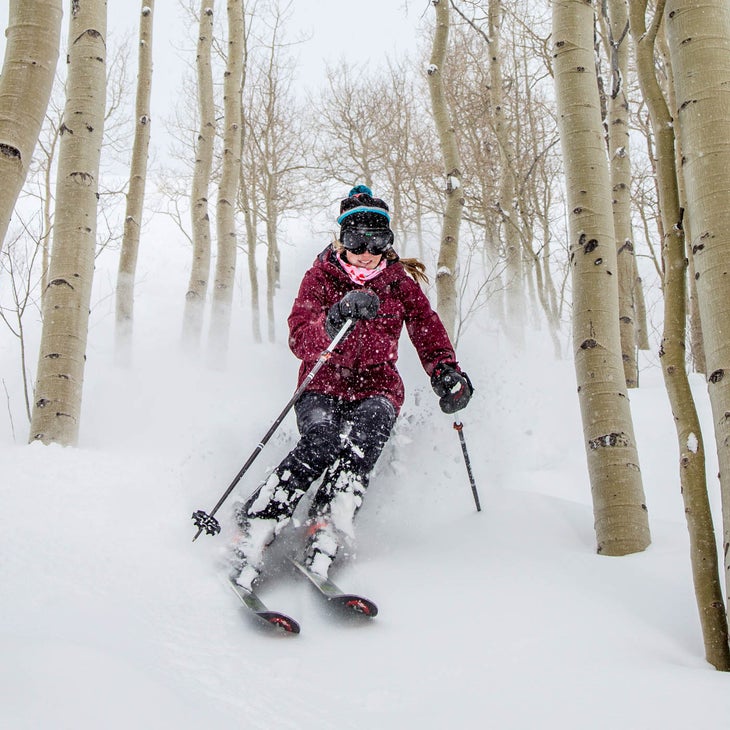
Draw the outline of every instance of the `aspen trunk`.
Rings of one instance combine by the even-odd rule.
[[[683,227],[688,263],[689,286],[688,291],[689,345],[694,372],[706,374],[707,370],[697,294],[694,261],[691,250],[692,232],[691,220],[688,213],[686,192],[684,180],[683,155],[680,136],[675,133],[674,137],[675,153],[675,168],[680,208],[684,210]],[[666,39],[665,25],[663,22],[656,39],[667,73],[667,79],[665,83],[667,102],[672,110],[677,108],[673,70]],[[662,10],[666,7],[666,0],[662,0],[661,6]]]
[[[506,256],[505,260],[507,329],[515,344],[524,346],[525,308],[524,276],[522,264],[522,250],[515,207],[516,189],[516,182],[514,170],[515,154],[504,113],[503,82],[501,63],[500,35],[502,22],[502,0],[490,0],[488,9],[490,73],[491,79],[491,99],[494,117],[494,130],[498,145],[500,164],[499,195],[499,204],[502,232]]]
[[[634,288],[635,302],[636,324],[636,337],[638,349],[643,351],[647,351],[651,349],[649,341],[648,323],[646,306],[643,288],[643,281],[639,273],[636,261],[636,256],[633,257],[634,267]]]
[[[279,283],[280,265],[280,256],[277,237],[277,225],[278,215],[277,206],[274,196],[274,185],[273,180],[269,179],[266,190],[266,221],[267,255],[266,261],[267,283],[266,296],[267,308],[268,338],[269,342],[275,342],[276,336],[274,302],[276,289]]]
[[[464,201],[462,192],[461,165],[454,126],[451,121],[444,90],[442,72],[446,61],[449,29],[449,0],[432,0],[436,10],[436,25],[428,74],[428,83],[434,120],[439,139],[446,177],[446,199],[436,276],[437,310],[452,341],[455,335],[458,304],[456,288],[459,232]]]
[[[138,58],[138,72],[135,111],[135,130],[126,203],[126,209],[122,245],[118,269],[116,295],[116,358],[119,363],[125,365],[131,364],[134,297],[134,287],[144,206],[151,127],[150,101],[152,78],[152,51],[154,0],[143,0],[140,15]]]
[[[679,472],[690,540],[690,551],[695,591],[703,633],[707,660],[719,669],[727,671],[730,667],[727,620],[722,599],[716,541],[706,483],[704,445],[698,417],[685,368],[686,306],[686,273],[687,265],[675,161],[675,143],[672,119],[655,75],[654,42],[661,13],[661,4],[649,33],[645,25],[646,0],[631,0],[631,31],[636,43],[637,67],[640,85],[649,110],[656,141],[657,177],[662,228],[665,233],[662,249],[663,261],[664,329],[660,353],[663,373],[676,427],[679,452]]]
[[[60,130],[55,130],[47,155],[43,177],[43,189],[44,193],[43,206],[43,232],[41,240],[42,250],[42,264],[41,291],[45,291],[48,284],[48,272],[50,260],[51,248],[52,218],[52,205],[53,201],[52,190],[53,185],[52,176],[52,163],[55,156],[55,150],[59,142]]]
[[[191,208],[193,256],[185,304],[182,337],[184,346],[191,351],[198,351],[202,334],[205,303],[210,273],[211,241],[209,202],[209,183],[212,169],[216,128],[211,57],[211,50],[213,38],[214,0],[202,0],[199,19],[199,31],[196,60],[199,124],[194,172],[191,193]]]
[[[677,107],[674,114],[674,122],[679,134],[688,213],[691,225],[691,246],[707,367],[708,389],[714,422],[723,510],[726,591],[730,566],[730,404],[730,338],[727,331],[730,296],[730,7],[725,0],[706,0],[701,5],[689,0],[667,0],[665,14],[667,41],[674,79]]]
[[[631,168],[628,107],[625,82],[628,77],[629,42],[629,27],[626,0],[607,0],[608,14],[607,25],[609,32],[612,74],[611,79],[612,86],[608,101],[608,143],[613,200],[613,211],[618,263],[617,269],[619,292],[619,325],[623,365],[627,387],[634,388],[638,386],[637,347],[636,326],[634,246],[631,219]]]
[[[237,254],[237,242],[235,214],[240,178],[242,139],[241,132],[242,115],[241,111],[244,49],[244,10],[242,0],[228,0],[227,6],[228,28],[228,43],[226,68],[224,76],[224,127],[222,171],[216,206],[217,252],[210,335],[210,361],[217,366],[224,364],[227,355]]]
[[[259,285],[256,258],[257,243],[256,228],[257,216],[255,212],[252,197],[246,184],[241,185],[241,197],[248,247],[248,254],[247,258],[249,278],[252,327],[252,334],[256,343],[262,343],[260,304],[259,299]]]
[[[698,300],[696,288],[696,280],[694,266],[694,258],[689,254],[689,292],[688,297],[689,319],[689,334],[690,352],[694,371],[698,373],[707,374],[707,369]],[[688,232],[685,227],[685,234]]]
[[[620,555],[641,551],[650,544],[650,536],[636,445],[623,372],[618,321],[617,259],[611,202],[611,188],[603,133],[593,52],[594,9],[592,4],[577,0],[553,0],[553,52],[560,135],[564,159],[569,216],[570,256],[573,284],[573,338],[578,389],[593,502],[598,552],[607,555]]]
[[[105,111],[107,5],[105,0],[88,0],[73,5],[69,25],[67,96],[61,132],[56,189],[56,208],[48,286],[43,297],[43,324],[30,433],[30,440],[74,446],[78,439],[96,239],[99,166]]]
[[[4,243],[12,213],[28,172],[49,101],[59,53],[62,6],[61,0],[37,0],[33,2],[10,0],[4,62],[0,79],[0,199],[0,252]]]

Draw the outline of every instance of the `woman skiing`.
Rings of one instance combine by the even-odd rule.
[[[288,320],[290,349],[300,359],[299,384],[303,382],[321,354],[350,319],[352,325],[294,406],[300,435],[297,445],[246,501],[235,506],[234,515],[240,530],[231,548],[232,580],[250,590],[261,572],[264,550],[289,522],[301,498],[318,478],[325,474],[309,508],[303,562],[313,571],[325,577],[340,547],[352,534],[352,524],[368,485],[369,476],[391,432],[404,398],[404,386],[396,367],[399,337],[404,323],[443,410],[450,414],[467,406],[474,388],[459,367],[445,328],[417,282],[426,280],[424,264],[414,259],[400,259],[394,251],[389,208],[364,185],[358,185],[340,202],[340,238],[326,248],[305,274]]]

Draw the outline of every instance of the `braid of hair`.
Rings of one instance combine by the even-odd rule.
[[[426,286],[429,284],[429,278],[426,272],[426,264],[415,258],[409,258],[400,260],[407,273],[417,282]]]

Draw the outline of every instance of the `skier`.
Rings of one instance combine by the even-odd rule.
[[[321,475],[325,475],[313,498],[308,515],[303,563],[312,571],[325,578],[339,548],[352,536],[352,523],[367,488],[370,475],[392,429],[404,399],[404,386],[396,367],[399,337],[404,323],[444,412],[451,413],[466,407],[474,390],[468,376],[461,370],[443,324],[417,282],[427,282],[424,265],[416,259],[400,259],[394,251],[389,206],[365,185],[355,186],[340,204],[340,236],[320,254],[303,278],[288,321],[290,331],[289,344],[294,355],[301,360],[299,385],[349,318],[354,323],[294,406],[301,440],[247,500],[234,505],[234,518],[240,529],[231,547],[232,581],[251,591],[262,569],[264,550],[290,521],[301,498]]]

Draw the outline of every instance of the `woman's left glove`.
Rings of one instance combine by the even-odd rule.
[[[457,370],[451,363],[439,363],[434,369],[431,376],[431,383],[434,391],[439,398],[439,405],[444,413],[452,414],[466,407],[474,391],[471,381],[465,372]]]

